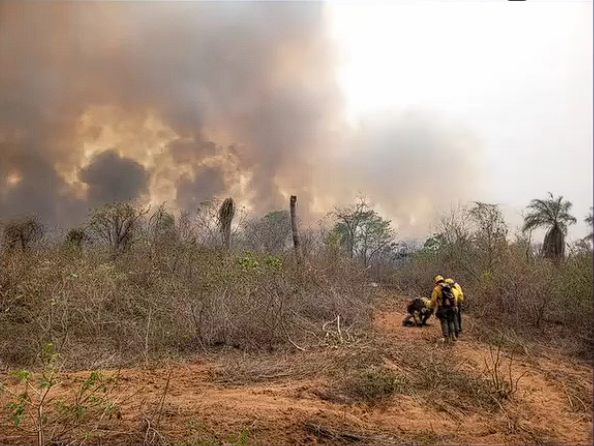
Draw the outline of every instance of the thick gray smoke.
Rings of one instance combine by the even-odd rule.
[[[448,186],[434,182],[431,167],[436,152],[444,159],[453,145],[440,139],[442,135],[422,136],[425,123],[418,124],[410,142],[406,131],[389,121],[355,134],[342,123],[341,97],[336,83],[334,51],[328,38],[323,2],[29,2],[0,2],[0,217],[9,218],[27,212],[37,212],[44,221],[65,226],[81,220],[89,206],[116,199],[137,198],[152,201],[168,200],[179,208],[191,210],[201,201],[214,195],[230,195],[259,213],[286,206],[289,193],[298,195],[302,214],[314,214],[314,208],[349,202],[358,190],[366,191],[395,216],[406,216],[409,204],[435,199],[432,187],[445,192]],[[356,162],[345,161],[342,150],[355,155]],[[467,165],[463,159],[458,171],[464,174]],[[462,190],[461,182],[452,191]]]
[[[154,176],[152,183],[171,183],[182,206],[193,204],[196,197],[225,192],[239,183],[239,173],[250,173],[248,195],[259,210],[282,204],[276,176],[290,163],[296,170],[284,173],[283,183],[298,185],[304,194],[308,185],[300,179],[300,167],[326,131],[328,120],[334,115],[338,96],[331,75],[332,57],[324,33],[322,5],[318,3],[108,2],[2,2],[0,40],[0,119],[2,167],[18,186],[2,183],[2,215],[21,212],[23,201],[34,210],[40,195],[48,206],[59,198],[48,201],[48,194],[59,195],[56,189],[63,189],[64,200],[73,202],[78,183],[88,183],[87,199],[91,201],[131,196],[144,191],[142,180],[136,172],[131,179],[115,180],[133,165],[107,155],[92,162],[100,164],[88,166],[88,153],[113,148],[95,146],[111,142],[105,133],[141,134],[150,117],[160,122],[169,137],[160,140],[158,132],[138,147],[117,146],[123,156],[140,161]],[[101,116],[101,107],[111,107],[114,118]],[[57,218],[52,211],[39,209],[43,218]],[[15,146],[14,150],[25,164],[20,163],[7,146]],[[35,174],[34,169],[46,169],[43,178]],[[71,191],[60,180],[69,176]],[[108,164],[119,163],[116,171]]]
[[[80,173],[80,177],[81,181],[88,185],[88,196],[89,200],[92,204],[99,205],[116,201],[121,201],[132,200],[137,198],[147,191],[148,181],[148,175],[143,166],[134,160],[121,157],[118,153],[112,150],[108,150],[97,155],[93,158],[89,166],[83,169]]]
[[[463,204],[480,196],[483,182],[480,174],[483,170],[480,160],[480,144],[474,135],[449,123],[444,118],[427,112],[409,111],[370,117],[356,131],[351,141],[352,155],[343,159],[339,171],[350,172],[348,188],[355,188],[369,195],[385,214],[391,217],[400,232],[409,236],[425,234],[431,222],[440,213],[448,210],[452,205]],[[338,196],[349,193],[343,187]]]

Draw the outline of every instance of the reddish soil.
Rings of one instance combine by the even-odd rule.
[[[382,405],[371,407],[361,404],[343,404],[324,401],[314,391],[324,385],[324,378],[307,376],[283,379],[278,376],[271,382],[257,382],[240,385],[222,384],[213,380],[209,371],[212,367],[206,360],[155,370],[134,369],[121,371],[121,380],[114,399],[121,400],[121,418],[97,422],[86,444],[140,444],[145,443],[208,444],[364,444],[593,444],[591,400],[587,402],[572,390],[578,385],[592,393],[592,367],[573,362],[559,354],[551,354],[547,357],[532,358],[525,355],[517,360],[512,373],[516,377],[523,373],[514,400],[495,413],[462,413],[450,408],[433,405],[419,397],[397,395]],[[376,328],[392,341],[395,349],[400,344],[414,342],[427,351],[440,348],[438,325],[434,322],[426,328],[405,328],[401,324],[404,313],[386,312],[376,317]],[[470,373],[482,374],[490,354],[488,346],[463,337],[452,349],[452,355],[464,359],[462,366]],[[30,444],[38,441],[34,433],[28,434],[7,423],[3,412],[0,428],[0,444]],[[82,380],[89,372],[64,374],[57,392],[65,392],[76,387],[75,382]],[[292,354],[293,361],[313,360],[317,352]],[[171,377],[161,410],[157,410],[169,376]],[[398,365],[387,361],[386,366],[398,369]]]

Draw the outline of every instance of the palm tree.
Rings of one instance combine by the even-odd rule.
[[[544,238],[543,249],[543,253],[545,257],[556,261],[563,259],[565,254],[565,237],[567,234],[568,226],[577,223],[576,218],[569,213],[573,203],[567,201],[563,201],[563,195],[556,198],[549,192],[547,199],[535,199],[531,201],[528,207],[529,212],[524,218],[524,224],[523,231],[529,231],[541,227],[548,228]]]
[[[583,221],[588,225],[590,231],[588,235],[584,238],[587,239],[594,240],[594,233],[593,229],[594,225],[593,218],[593,207],[590,207],[590,212]]]

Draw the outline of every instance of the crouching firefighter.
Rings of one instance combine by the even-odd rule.
[[[429,305],[432,308],[436,308],[436,317],[440,320],[443,336],[443,340],[449,339],[456,342],[458,335],[458,322],[457,318],[458,308],[456,304],[456,299],[451,286],[447,283],[443,277],[439,275],[435,279],[435,285]]]
[[[409,313],[402,322],[403,326],[413,326],[415,325],[420,327],[427,325],[426,323],[433,313],[433,310],[428,307],[430,300],[424,297],[413,299],[407,306],[407,312]]]

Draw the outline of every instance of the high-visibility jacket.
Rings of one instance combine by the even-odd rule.
[[[430,301],[426,304],[427,307],[431,309],[435,309],[439,306],[441,305],[442,291],[442,286],[440,285],[436,285],[433,290],[432,293]]]
[[[418,311],[414,311],[420,313],[424,313],[430,309],[428,306],[430,302],[430,300],[429,299],[425,297],[421,297],[410,302],[409,304],[408,311],[413,311],[413,305],[417,300],[421,300],[423,304],[423,308],[422,308]]]
[[[442,285],[436,285],[433,290],[430,302],[426,306],[431,309],[436,308],[441,305],[442,299]],[[464,299],[464,295],[461,288],[459,284],[455,283],[457,284],[452,285],[451,288],[455,299],[456,305],[460,305]]]
[[[459,305],[464,301],[464,294],[462,289],[460,285],[456,282],[452,288],[453,291],[456,298],[456,304]]]

